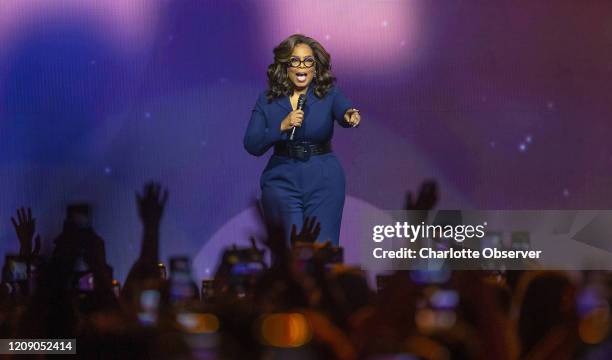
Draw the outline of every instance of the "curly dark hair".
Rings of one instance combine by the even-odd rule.
[[[315,66],[316,74],[313,79],[314,93],[317,97],[321,98],[325,96],[334,85],[336,80],[331,71],[331,56],[318,41],[301,34],[293,34],[284,40],[273,50],[274,56],[274,63],[268,66],[267,74],[269,87],[267,97],[269,101],[282,96],[291,96],[293,92],[293,84],[289,79],[287,73],[288,64],[295,46],[299,44],[306,44],[312,49],[316,63]]]

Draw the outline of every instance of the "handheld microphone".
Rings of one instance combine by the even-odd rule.
[[[306,98],[304,94],[300,94],[298,98],[297,105],[297,110],[303,110],[304,105],[306,100]],[[293,127],[289,139],[291,141],[293,140],[296,127]]]

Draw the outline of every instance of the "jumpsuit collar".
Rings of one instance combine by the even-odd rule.
[[[306,99],[305,108],[307,108],[312,104],[320,100],[315,94],[314,91],[312,84],[310,84],[307,91],[306,95]],[[279,104],[284,108],[289,111],[293,110],[291,105],[290,98],[289,96],[285,96],[281,98],[280,99]]]

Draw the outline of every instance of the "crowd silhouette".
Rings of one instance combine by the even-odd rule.
[[[32,209],[22,207],[11,220],[19,243],[19,254],[7,255],[3,266],[0,293],[0,339],[76,339],[77,354],[66,357],[89,359],[347,359],[397,360],[490,359],[612,359],[612,343],[609,338],[612,277],[607,272],[505,271],[476,270],[435,272],[399,271],[378,276],[376,286],[370,286],[366,273],[359,268],[343,264],[342,250],[318,239],[321,229],[317,218],[307,219],[302,229],[292,228],[289,245],[281,227],[267,222],[267,239],[251,239],[251,247],[229,247],[221,254],[208,254],[221,259],[213,279],[194,279],[189,257],[173,257],[165,265],[159,254],[160,230],[168,193],[159,183],[148,183],[136,197],[136,206],[142,225],[142,242],[140,252],[123,285],[115,278],[107,260],[104,240],[93,230],[88,204],[68,205],[62,232],[54,240],[52,254],[40,256],[41,243]],[[415,218],[409,220],[419,222],[438,204],[438,190],[435,181],[425,181],[417,194],[407,193],[405,206]]]

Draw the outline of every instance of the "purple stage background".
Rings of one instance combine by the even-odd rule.
[[[342,242],[353,253],[350,231],[361,208],[400,209],[406,189],[415,189],[424,178],[434,177],[441,183],[441,208],[512,209],[604,209],[612,206],[612,2],[551,0],[534,2],[500,1],[311,1],[298,3],[286,1],[116,0],[0,0],[0,255],[18,250],[10,219],[16,206],[32,206],[48,251],[51,239],[60,231],[66,202],[87,200],[94,204],[94,227],[107,240],[107,257],[121,280],[138,254],[141,233],[133,196],[147,179],[159,179],[172,192],[162,227],[162,259],[179,254],[193,255],[199,277],[208,275],[218,255],[214,250],[233,242],[245,243],[248,233],[258,231],[252,206],[259,193],[259,177],[268,156],[256,159],[243,151],[242,138],[256,95],[266,87],[265,69],[272,60],[272,48],[290,33],[301,32],[319,39],[332,55],[334,71],[345,94],[362,110],[363,122],[359,129],[336,129],[334,146],[347,174],[347,202]]]

